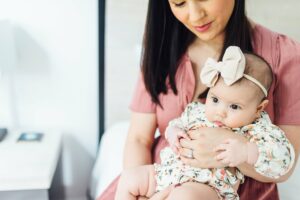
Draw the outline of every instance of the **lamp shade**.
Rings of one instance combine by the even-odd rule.
[[[13,27],[9,20],[0,20],[0,72],[4,72],[13,69],[16,63],[16,51],[14,38],[13,31]]]

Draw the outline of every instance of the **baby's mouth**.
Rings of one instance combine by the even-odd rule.
[[[218,126],[219,127],[226,126],[220,121],[214,121],[214,124]]]

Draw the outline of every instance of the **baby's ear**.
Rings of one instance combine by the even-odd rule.
[[[266,99],[264,100],[259,104],[257,108],[256,115],[258,117],[260,117],[261,112],[265,109],[269,102],[270,101]]]

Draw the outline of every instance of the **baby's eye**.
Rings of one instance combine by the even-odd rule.
[[[231,104],[230,107],[231,109],[236,110],[241,109],[241,107],[235,104]]]
[[[218,103],[218,98],[214,97],[212,97],[212,101],[215,103]]]

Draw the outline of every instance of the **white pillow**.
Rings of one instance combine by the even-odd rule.
[[[89,192],[90,196],[94,199],[98,197],[115,178],[119,175],[122,170],[122,165],[123,151],[126,138],[129,126],[129,121],[124,121],[115,124],[106,131],[105,132],[101,140],[100,146],[96,160],[93,168]]]

